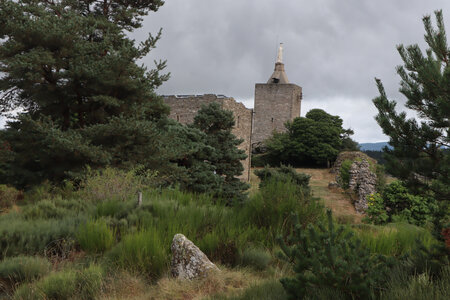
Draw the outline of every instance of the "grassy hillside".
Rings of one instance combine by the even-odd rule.
[[[189,194],[175,189],[163,189],[147,187],[148,182],[139,177],[118,171],[108,170],[102,174],[94,174],[86,180],[81,190],[75,192],[71,187],[59,188],[44,186],[26,194],[24,199],[0,215],[0,299],[15,299],[288,299],[279,278],[294,276],[291,263],[278,259],[279,246],[276,236],[286,237],[293,231],[292,212],[298,216],[302,227],[321,222],[325,216],[322,202],[334,210],[337,222],[360,223],[344,195],[337,190],[327,193],[328,173],[324,170],[300,170],[312,174],[311,185],[314,197],[310,197],[302,188],[290,182],[271,181],[259,190],[255,181],[249,199],[239,206],[226,206],[206,195]],[[346,230],[354,231],[373,254],[380,253],[395,258],[412,251],[416,237],[421,239],[427,248],[436,242],[427,231],[419,227],[392,225],[388,227],[349,224]],[[207,278],[189,281],[176,280],[170,276],[170,244],[175,233],[182,233],[196,244],[222,271]],[[143,204],[137,207],[136,192],[143,189]],[[395,286],[396,292],[408,292]],[[444,293],[433,285],[438,293]]]

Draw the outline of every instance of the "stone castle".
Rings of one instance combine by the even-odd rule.
[[[170,106],[171,110],[169,117],[183,124],[187,124],[192,123],[195,116],[202,106],[215,102],[219,103],[223,109],[229,110],[233,112],[235,119],[235,125],[232,132],[239,138],[244,140],[239,148],[244,150],[247,155],[247,159],[243,161],[244,171],[240,179],[245,181],[249,181],[250,177],[251,153],[253,148],[262,145],[264,141],[272,135],[274,131],[278,132],[282,132],[286,130],[284,126],[285,122],[290,121],[300,116],[301,103],[302,97],[302,88],[295,84],[289,83],[282,60],[282,43],[280,45],[274,71],[267,83],[259,83],[255,84],[255,88],[254,109],[248,109],[241,103],[232,98],[221,95],[208,94],[204,95],[172,95],[163,97],[166,104]]]

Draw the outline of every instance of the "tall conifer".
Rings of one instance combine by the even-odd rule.
[[[137,45],[126,34],[141,26],[143,17],[151,11],[156,11],[164,2],[159,0],[135,1],[101,0],[50,0],[42,1],[30,0],[16,1],[6,0],[0,2],[0,75],[0,105],[3,113],[16,109],[22,111],[7,126],[0,136],[6,146],[2,147],[3,151],[10,151],[10,155],[1,155],[9,160],[2,165],[9,167],[6,178],[0,178],[23,188],[47,179],[57,182],[79,173],[86,164],[94,167],[107,165],[126,166],[138,162],[150,167],[160,164],[158,139],[161,132],[159,126],[164,120],[168,109],[153,90],[169,77],[159,73],[165,66],[165,62],[157,62],[155,69],[149,70],[135,63],[149,53],[160,37],[160,32]]]
[[[397,72],[401,78],[400,91],[406,98],[406,107],[415,111],[420,119],[408,119],[405,112],[397,113],[396,108],[396,102],[388,99],[381,81],[376,79],[380,95],[373,101],[378,110],[377,121],[385,134],[389,136],[392,149],[385,148],[388,171],[395,176],[406,181],[410,189],[417,193],[429,193],[438,200],[441,206],[436,216],[442,221],[449,217],[450,181],[450,50],[447,43],[442,11],[435,11],[437,28],[433,28],[430,16],[424,16],[423,21],[425,28],[425,40],[429,47],[424,54],[417,44],[408,46],[399,45],[397,49],[403,61],[403,65],[397,67]]]

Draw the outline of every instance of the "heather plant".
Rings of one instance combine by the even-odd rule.
[[[79,226],[76,236],[76,238],[81,248],[89,253],[102,253],[111,248],[115,241],[115,235],[113,230],[109,228],[105,220],[103,219],[99,219],[94,221],[89,221]]]
[[[159,237],[159,232],[154,228],[148,229],[129,234],[123,237],[122,241],[107,253],[110,264],[135,272],[142,274],[153,280],[158,279],[163,273],[165,271],[168,264],[168,245],[166,246],[162,243]]]
[[[79,270],[69,268],[51,274],[34,283],[21,285],[14,293],[14,299],[53,299],[57,300],[76,299],[95,299],[97,295],[101,292],[101,287],[103,280],[104,273],[102,268],[97,265],[90,265],[89,267]]]
[[[284,278],[280,281],[291,299],[298,299],[315,295],[316,291],[322,291],[327,290],[336,294],[342,294],[348,298],[360,298],[365,299],[374,298],[377,289],[387,273],[389,265],[384,257],[379,255],[372,255],[363,245],[360,240],[354,237],[352,231],[346,231],[342,225],[335,228],[332,218],[331,210],[327,210],[328,221],[325,226],[321,224],[316,227],[309,225],[306,231],[302,228],[297,219],[294,231],[285,242],[280,236],[279,240],[282,251],[280,257],[293,265],[295,276],[291,278]]]
[[[252,248],[248,248],[243,251],[240,257],[240,264],[243,266],[247,266],[259,271],[265,270],[269,265],[272,259],[272,257],[270,253],[266,250],[260,248],[256,248],[250,247]]]
[[[0,262],[0,282],[7,283],[10,288],[14,287],[14,286],[23,282],[30,282],[34,280],[38,279],[50,272],[51,266],[50,262],[46,259],[42,257],[32,256],[25,256],[21,255],[16,257],[6,258]]]

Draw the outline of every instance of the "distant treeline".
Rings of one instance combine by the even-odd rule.
[[[372,158],[375,158],[373,159],[377,160],[378,164],[385,165],[386,161],[383,156],[384,152],[383,151],[379,151],[365,150],[367,151],[362,151],[366,154]]]

